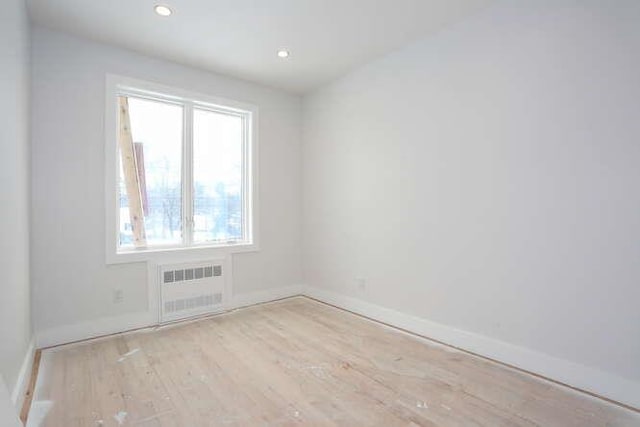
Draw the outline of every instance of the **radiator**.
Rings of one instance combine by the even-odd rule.
[[[160,288],[160,323],[168,322],[221,311],[225,300],[225,282],[224,259],[181,264],[159,265],[158,269]]]

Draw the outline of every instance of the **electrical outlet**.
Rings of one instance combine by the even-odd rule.
[[[365,291],[366,289],[366,279],[362,278],[356,278],[356,284],[359,291]]]
[[[124,300],[124,294],[122,289],[115,289],[113,292],[113,303],[122,303]]]

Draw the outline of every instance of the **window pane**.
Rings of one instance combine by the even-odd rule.
[[[232,240],[243,241],[243,119],[239,116],[202,110],[194,108],[193,150],[194,162],[194,242],[224,242]]]
[[[178,244],[182,242],[182,186],[181,182],[182,167],[183,111],[181,106],[133,97],[128,97],[130,121],[144,213],[147,246]],[[120,246],[132,246],[132,233],[122,164],[120,164]]]

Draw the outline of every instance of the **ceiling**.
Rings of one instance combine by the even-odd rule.
[[[307,92],[374,58],[405,45],[418,38],[437,31],[488,5],[494,0],[161,0],[27,0],[33,22],[39,25],[127,48],[150,55],[298,93]],[[171,7],[173,14],[165,18],[156,15],[153,9],[156,4],[165,4]],[[288,59],[279,59],[276,54],[279,48],[287,48],[292,53]]]

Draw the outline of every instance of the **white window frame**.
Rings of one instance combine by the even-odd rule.
[[[258,194],[257,187],[258,165],[257,136],[258,108],[252,105],[131,78],[108,74],[106,78],[105,129],[105,213],[106,263],[111,264],[150,261],[160,263],[189,261],[224,257],[234,253],[258,251]],[[118,95],[128,95],[168,102],[176,102],[207,110],[243,113],[247,118],[245,128],[247,132],[244,153],[244,192],[243,196],[244,222],[244,231],[247,241],[214,244],[206,243],[195,244],[190,242],[192,221],[185,221],[182,226],[187,229],[187,246],[182,245],[142,248],[133,248],[124,250],[119,248],[118,161],[118,106],[117,99]],[[186,108],[183,141],[182,178],[183,184],[183,198],[187,191],[191,191],[192,175],[192,163],[185,160],[192,155],[185,150],[192,145],[185,142],[192,139],[187,121],[191,119],[193,108]],[[191,205],[183,214],[183,218],[190,218]]]

